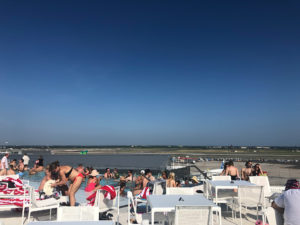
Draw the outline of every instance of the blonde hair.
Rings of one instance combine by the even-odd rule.
[[[175,180],[175,174],[176,173],[172,172],[170,173],[168,178],[171,179]]]

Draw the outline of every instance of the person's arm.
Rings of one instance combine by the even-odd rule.
[[[241,171],[241,179],[244,180],[245,180],[245,174],[244,171],[245,171],[244,167]]]
[[[263,171],[260,165],[259,167],[260,171],[260,175],[263,175]]]
[[[47,176],[45,176],[42,180],[38,189],[39,191],[43,191],[44,186],[47,180]]]
[[[226,167],[225,175],[226,177],[229,173],[229,171]]]
[[[273,201],[271,205],[274,209],[281,213],[284,213],[284,208],[279,207],[274,201]]]
[[[53,187],[59,186],[67,184],[68,179],[66,178],[65,174],[61,169],[59,173],[61,181],[59,182],[57,182],[51,185]]]
[[[237,178],[240,178],[238,169],[236,167]]]

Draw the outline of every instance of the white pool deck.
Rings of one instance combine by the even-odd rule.
[[[21,225],[21,218],[22,212],[20,212],[13,210],[6,210],[2,209],[1,211],[0,209],[0,219],[1,225]],[[238,214],[237,212],[237,217],[236,219],[232,218],[232,214],[230,210],[226,212],[226,206],[222,207],[222,225],[227,225],[240,224],[239,212]],[[45,210],[47,211],[37,212],[33,212],[31,216],[31,221],[49,221],[49,210]],[[247,214],[247,218],[243,217],[243,225],[251,225],[255,224],[256,220],[256,211],[254,210],[248,209]],[[127,207],[122,207],[124,208],[120,208],[120,219],[119,221],[121,225],[127,225]],[[53,210],[52,215],[52,220],[56,220],[56,210]],[[217,224],[217,217],[218,216],[214,215],[214,224]],[[27,217],[24,221],[24,225],[28,224],[28,222]],[[116,213],[112,211],[114,218],[117,218]],[[25,213],[25,218],[27,215],[27,213]],[[84,224],[84,221],[82,221],[82,224]],[[261,217],[258,218],[261,219]]]

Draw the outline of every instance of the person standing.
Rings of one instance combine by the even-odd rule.
[[[27,165],[28,167],[30,159],[28,155],[26,154],[28,153],[24,153],[24,155],[22,159],[24,160],[24,165]]]
[[[1,165],[0,169],[1,167],[1,172],[3,172],[2,174],[6,175],[8,167],[8,160],[9,154],[7,151],[1,160]]]

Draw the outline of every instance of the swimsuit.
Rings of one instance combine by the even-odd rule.
[[[73,168],[74,167],[72,167],[69,172],[65,173],[65,177],[68,178],[72,172]]]
[[[231,180],[237,180],[237,175],[233,176],[231,176]]]
[[[88,192],[89,192],[93,191],[96,186],[96,183],[92,182],[90,183],[85,187],[85,191]]]
[[[84,175],[80,173],[75,177],[75,178],[73,182],[74,183],[75,183],[77,178],[80,177],[84,178]]]

